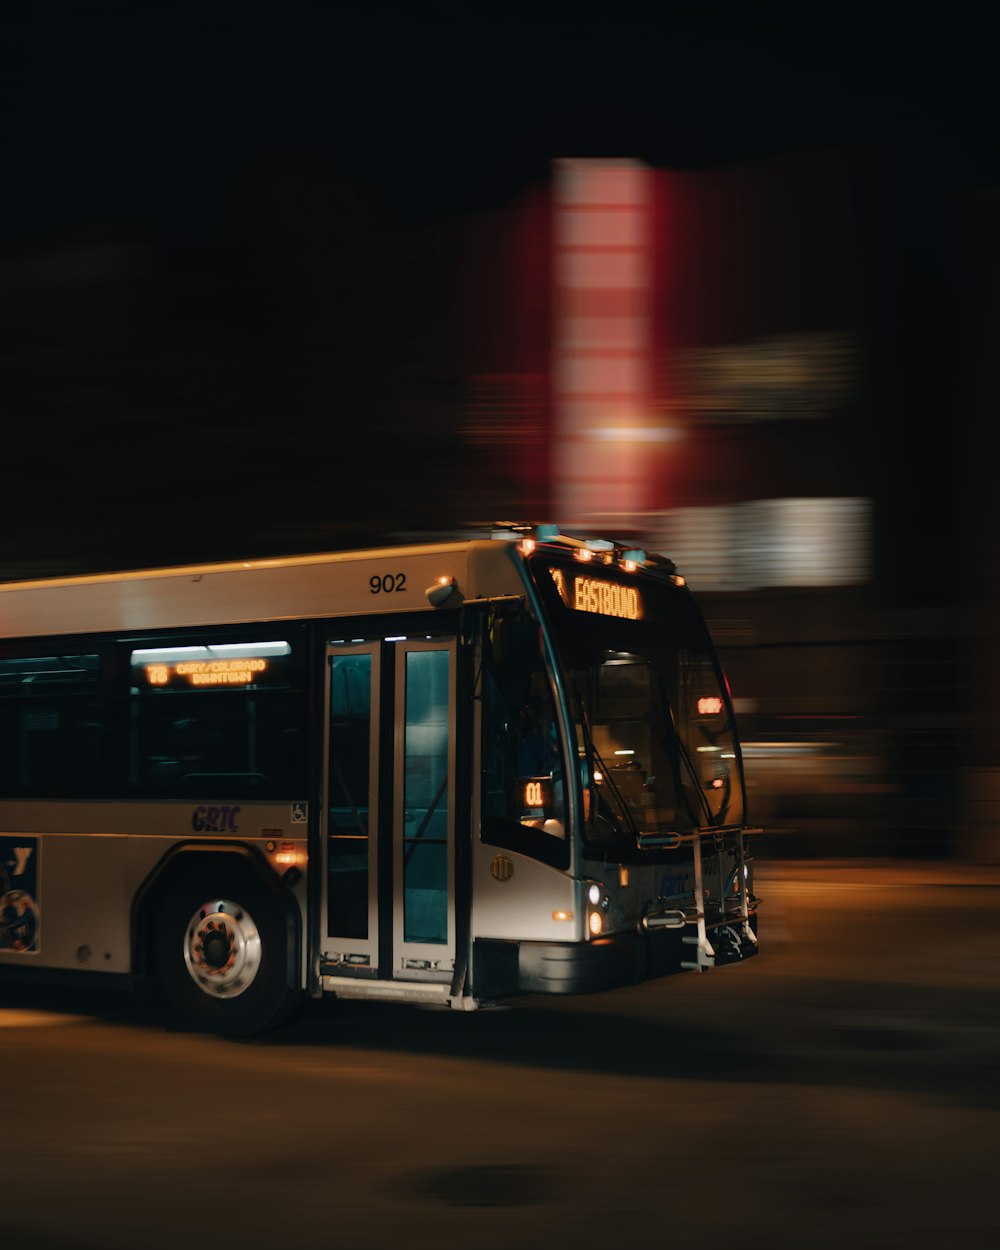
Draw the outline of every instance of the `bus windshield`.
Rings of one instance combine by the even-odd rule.
[[[637,577],[626,578],[611,569],[588,570],[542,559],[533,562],[533,572],[554,635],[575,730],[583,798],[583,840],[601,852],[617,854],[652,835],[742,824],[744,812],[742,773],[730,703],[707,630],[688,592],[665,582]]]

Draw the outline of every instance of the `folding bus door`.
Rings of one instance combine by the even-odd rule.
[[[451,980],[455,958],[454,854],[455,698],[456,643],[443,641],[395,643],[395,770],[393,826],[393,978]]]
[[[376,976],[379,963],[378,862],[379,811],[380,699],[381,646],[376,642],[327,648],[327,725],[326,778],[321,951],[325,965],[335,964],[330,970],[350,976]]]
[[[393,638],[328,647],[326,790],[324,808],[321,954],[325,975],[372,979],[450,982],[455,961],[455,693],[456,645],[453,639],[414,641]]]

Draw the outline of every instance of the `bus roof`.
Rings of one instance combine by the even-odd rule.
[[[550,552],[557,558],[595,559],[595,565],[619,564],[627,571],[643,570],[685,584],[670,558],[631,547],[627,542],[567,536],[556,525],[498,522],[476,533],[432,541],[343,551],[0,582],[0,638],[17,639],[63,635],[159,631],[177,628],[316,618],[364,616],[416,611],[429,612],[467,600],[519,595],[525,590],[518,564],[530,551]]]
[[[483,539],[465,539],[348,551],[144,569],[0,583],[0,637],[11,638],[105,632],[142,631],[205,625],[410,611],[435,611],[425,592],[442,579],[454,578],[463,598],[520,592],[521,585],[514,561],[514,544]]]

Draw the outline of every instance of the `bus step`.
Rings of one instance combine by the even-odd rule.
[[[355,980],[347,978],[322,976],[322,990],[335,994],[338,998],[353,999],[367,998],[377,1000],[429,1003],[447,1006],[451,997],[450,983],[374,981]]]

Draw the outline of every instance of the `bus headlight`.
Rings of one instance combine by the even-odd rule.
[[[587,903],[587,930],[585,935],[587,939],[602,936],[606,926],[606,919],[610,906],[610,898],[602,882],[591,880],[584,880],[583,886]]]

